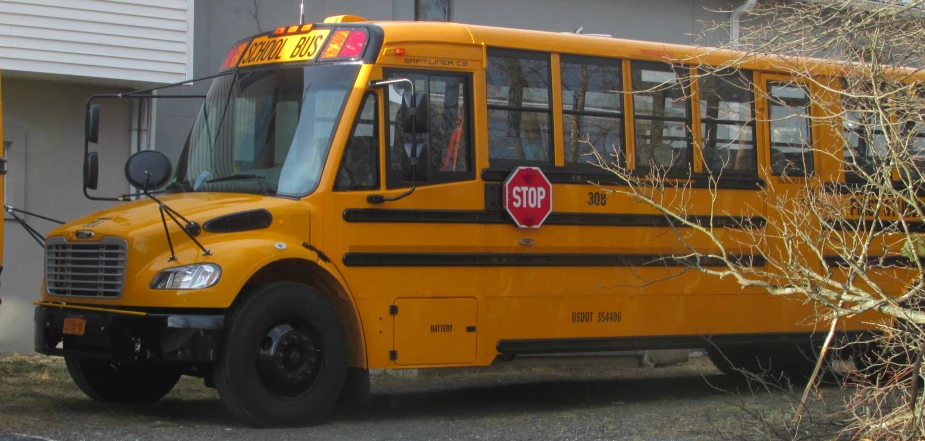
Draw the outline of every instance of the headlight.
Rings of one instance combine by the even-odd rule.
[[[217,283],[221,275],[221,269],[218,265],[210,264],[195,264],[162,270],[151,282],[150,288],[154,289],[175,290],[201,289],[211,287]]]

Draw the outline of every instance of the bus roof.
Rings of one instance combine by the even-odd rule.
[[[312,24],[314,28],[338,26],[370,26],[381,30],[382,49],[410,44],[444,44],[525,50],[602,57],[675,63],[692,65],[733,66],[745,69],[775,72],[801,71],[806,70],[814,75],[829,76],[840,76],[848,65],[834,61],[815,58],[804,58],[742,52],[710,47],[652,42],[592,35],[439,22],[367,21],[361,17],[351,16],[328,17],[323,23]],[[899,76],[911,76],[912,81],[925,79],[925,74],[910,68],[895,69]],[[272,37],[273,31],[243,40],[239,44],[257,40],[262,37]]]

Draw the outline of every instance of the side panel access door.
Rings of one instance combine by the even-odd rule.
[[[393,357],[396,365],[426,365],[471,363],[475,361],[477,345],[476,333],[477,311],[477,302],[475,298],[404,298],[396,300],[394,310],[394,348]]]

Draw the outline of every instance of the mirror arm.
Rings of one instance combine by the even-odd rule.
[[[146,178],[146,183],[142,193],[157,203],[159,209],[168,243],[171,253],[171,255],[168,261],[175,261],[176,258],[166,221],[165,214],[170,217],[190,239],[200,248],[203,256],[212,255],[212,252],[204,247],[199,241],[195,239],[194,235],[190,230],[198,230],[200,227],[196,222],[190,221],[155,197],[152,193],[146,190],[147,184],[147,175]],[[178,218],[184,221],[185,225],[180,222]],[[149,177],[151,173],[146,173]]]
[[[410,195],[415,191],[416,187],[417,144],[416,139],[415,123],[417,118],[417,110],[414,89],[414,83],[409,79],[402,78],[391,80],[379,80],[381,81],[371,80],[368,87],[382,87],[386,85],[398,83],[407,83],[410,85],[412,98],[409,112],[412,120],[411,147],[411,158],[409,159],[411,168],[412,180],[411,187],[405,192],[397,196],[391,197],[387,197],[377,194],[367,196],[367,202],[371,204],[380,204],[386,202],[391,202],[400,200]]]

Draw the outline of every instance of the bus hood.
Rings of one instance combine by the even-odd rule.
[[[179,193],[158,197],[162,202],[188,220],[197,222],[203,229],[195,239],[204,244],[219,240],[217,236],[227,236],[231,234],[253,234],[255,230],[267,233],[273,232],[294,235],[300,240],[308,240],[309,206],[302,202],[288,199],[258,195],[227,193]],[[117,237],[125,239],[130,247],[144,254],[169,252],[160,211],[157,203],[149,199],[145,199],[114,206],[76,219],[52,231],[48,237],[64,237],[67,241],[83,242],[98,241],[105,237]],[[269,225],[264,221],[246,228],[216,230],[204,228],[210,220],[254,210],[266,210],[270,215]],[[180,253],[181,249],[198,248],[172,219],[165,213],[168,230],[176,252]],[[286,222],[296,217],[299,222]]]

